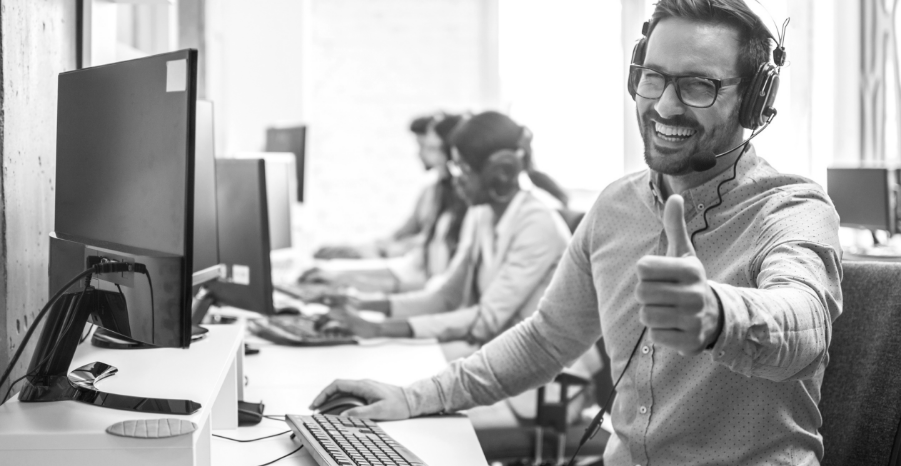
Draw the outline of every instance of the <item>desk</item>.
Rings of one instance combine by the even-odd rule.
[[[189,416],[160,415],[102,408],[73,401],[22,403],[15,397],[0,407],[0,465],[84,464],[172,465],[185,466],[210,464],[210,428],[227,428],[237,426],[237,411],[234,407],[241,392],[239,383],[243,356],[243,325],[213,327],[205,339],[191,344],[191,349],[167,348],[139,350],[113,350],[94,347],[86,343],[77,348],[70,370],[98,360],[119,368],[119,373],[100,382],[98,388],[107,392],[161,398],[189,399],[201,403],[201,409]],[[197,430],[190,435],[152,440],[117,437],[104,432],[109,425],[126,420],[164,418],[171,417],[189,420],[197,425]]]
[[[447,365],[438,343],[432,340],[373,340],[361,345],[306,348],[280,346],[249,337],[248,341],[262,349],[259,354],[246,356],[243,369],[249,381],[244,390],[246,401],[264,401],[267,415],[309,414],[308,406],[321,389],[336,378],[359,379],[367,378],[398,385],[403,385],[433,375]],[[430,466],[483,465],[487,463],[469,420],[463,414],[380,423],[386,433],[414,452]],[[238,443],[214,437],[212,441],[213,465],[260,465],[293,451],[300,445],[286,435],[251,443]],[[215,434],[233,438],[252,439],[289,430],[284,422],[264,419],[259,425],[232,430],[214,430]],[[280,465],[316,465],[315,461],[303,450],[276,463]]]

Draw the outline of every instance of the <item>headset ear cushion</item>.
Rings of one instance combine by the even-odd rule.
[[[764,114],[765,110],[772,106],[779,86],[778,68],[769,63],[763,63],[758,69],[753,78],[751,83],[744,93],[739,114],[739,123],[745,128],[753,130],[762,125],[767,118]]]

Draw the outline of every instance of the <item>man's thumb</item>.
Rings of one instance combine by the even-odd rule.
[[[667,200],[665,206],[663,219],[664,227],[668,242],[667,257],[675,257],[694,256],[695,252],[690,240],[684,218],[684,201],[682,196],[673,194]]]

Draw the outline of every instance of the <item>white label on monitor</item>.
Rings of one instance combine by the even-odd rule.
[[[187,66],[186,59],[167,61],[167,73],[166,92],[182,92],[186,90],[187,80]]]
[[[243,265],[236,265],[238,264],[232,266],[232,282],[236,284],[243,285],[250,285],[250,267]]]

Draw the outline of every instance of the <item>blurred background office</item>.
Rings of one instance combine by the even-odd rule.
[[[0,361],[7,361],[47,296],[48,232],[53,231],[57,73],[189,47],[200,50],[199,97],[214,101],[217,156],[263,151],[268,128],[304,125],[308,128],[305,155],[304,202],[293,205],[293,245],[311,252],[322,243],[358,243],[386,235],[402,223],[412,209],[425,178],[408,126],[414,117],[442,110],[453,113],[500,110],[531,129],[537,167],[555,178],[570,193],[570,207],[585,211],[602,188],[625,173],[643,169],[642,146],[635,124],[634,105],[624,88],[631,49],[652,9],[653,0],[17,0],[2,0],[2,91],[2,157],[0,295]],[[827,167],[896,166],[901,163],[901,91],[898,54],[900,17],[898,0],[766,0],[773,18],[792,17],[787,31],[788,65],[783,71],[776,123],[755,141],[759,153],[780,171],[800,174],[826,185]]]
[[[585,210],[602,187],[623,174],[644,168],[641,143],[634,124],[634,106],[623,88],[627,59],[642,22],[649,17],[654,0],[597,1],[593,0],[301,0],[209,0],[131,1],[86,0],[84,65],[93,65],[185,47],[199,48],[201,57],[200,96],[215,102],[217,153],[264,150],[267,127],[307,124],[306,200],[294,213],[295,244],[315,246],[324,242],[359,242],[393,231],[411,210],[423,181],[414,141],[406,130],[412,117],[439,110],[454,112],[498,109],[527,125],[535,134],[533,145],[539,167],[568,188],[575,208]],[[755,141],[762,155],[779,170],[801,174],[825,185],[827,166],[899,161],[898,83],[894,25],[898,20],[893,1],[775,1],[765,2],[774,18],[792,17],[787,36],[790,64],[783,73],[776,123]]]

